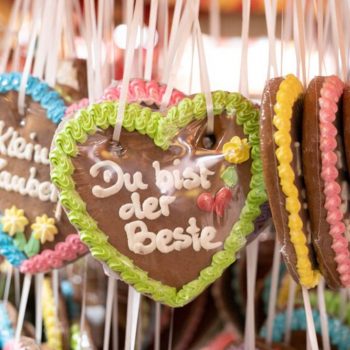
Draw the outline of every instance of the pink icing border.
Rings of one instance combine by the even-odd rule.
[[[57,243],[53,250],[49,249],[44,249],[41,253],[30,258],[26,260],[21,264],[20,269],[21,273],[28,273],[32,274],[42,272],[42,273],[47,272],[53,269],[61,268],[64,264],[64,262],[68,262],[72,261],[76,259],[80,256],[88,252],[88,248],[81,242],[78,234],[71,234],[66,237],[64,242]]]
[[[321,173],[321,177],[324,182],[325,208],[327,212],[326,220],[330,226],[330,234],[333,239],[332,248],[335,254],[335,260],[337,264],[337,269],[343,286],[350,287],[350,255],[348,247],[348,241],[344,235],[346,228],[342,220],[343,216],[341,209],[341,188],[336,180],[338,176],[338,171],[336,167],[338,158],[335,150],[337,146],[336,136],[338,131],[333,124],[335,120],[338,108],[337,104],[342,94],[344,88],[344,84],[337,76],[331,76],[326,78],[322,86],[319,101],[320,109],[319,114],[320,140],[320,148],[322,160]]]
[[[160,105],[161,101],[166,89],[166,85],[161,84],[153,80],[151,81],[146,81],[142,79],[134,79],[130,81],[127,99],[129,103],[138,102],[138,103],[143,102],[150,105],[153,104]],[[113,100],[118,100],[120,96],[121,86],[121,81],[115,86],[111,86],[106,89],[100,101]],[[88,106],[89,102],[86,97],[78,102],[71,105],[66,109],[65,116],[68,116],[78,111],[79,110]],[[172,92],[170,101],[169,106],[175,105],[182,100],[185,96],[183,93],[175,89]]]

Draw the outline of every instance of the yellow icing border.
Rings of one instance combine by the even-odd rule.
[[[55,304],[54,300],[53,293],[51,286],[51,281],[49,278],[45,278],[43,282],[43,303],[42,308],[43,318],[45,329],[45,333],[47,338],[47,342],[50,348],[57,350],[63,350],[62,338],[62,334],[59,320],[58,320],[55,308]]]
[[[294,182],[295,178],[295,174],[291,165],[293,159],[293,155],[291,147],[291,138],[290,134],[291,128],[291,121],[293,113],[293,106],[296,101],[303,92],[303,87],[300,81],[293,75],[287,75],[280,85],[276,95],[276,103],[274,106],[274,111],[273,124],[277,130],[273,135],[274,140],[277,146],[275,153],[279,163],[278,170],[278,174],[282,191],[286,197],[286,209],[288,213],[288,223],[290,238],[295,250],[297,261],[297,271],[300,279],[300,283],[307,288],[311,288],[318,284],[320,275],[318,271],[313,269],[309,256],[309,249],[307,245],[307,241],[306,234],[303,229],[303,222],[299,214],[301,208],[301,204],[298,197],[298,190]]]

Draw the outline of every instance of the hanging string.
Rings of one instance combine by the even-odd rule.
[[[110,335],[111,323],[113,307],[114,298],[115,286],[115,280],[114,276],[109,276],[108,279],[107,295],[106,308],[105,322],[104,331],[104,337],[103,350],[108,350],[109,348]]]
[[[324,8],[324,0],[317,0],[317,28],[318,56],[318,73],[321,77],[323,71],[324,51],[324,28],[323,24]]]
[[[174,323],[174,317],[175,309],[173,308],[171,308],[170,322],[169,329],[168,346],[168,350],[172,350],[173,335]]]
[[[275,241],[273,260],[271,280],[271,285],[270,289],[268,309],[267,324],[267,332],[266,341],[268,345],[272,344],[273,331],[274,325],[276,306],[277,294],[279,277],[280,261],[280,253],[281,247],[276,236]]]
[[[160,340],[161,326],[160,328],[161,322],[161,304],[157,302],[155,304],[155,339],[154,344],[155,342],[154,349],[155,350],[160,350]]]
[[[119,142],[122,127],[122,123],[124,115],[126,102],[127,98],[128,89],[132,71],[132,66],[134,55],[136,40],[138,29],[138,25],[140,21],[142,6],[142,0],[136,0],[135,10],[130,28],[130,35],[128,35],[128,40],[125,57],[124,67],[124,71],[119,102],[117,116],[116,124],[114,130],[113,136],[113,140]]]
[[[43,317],[42,310],[42,288],[44,275],[43,273],[39,273],[35,275],[35,340],[37,344],[41,344],[42,338],[42,319],[43,321],[42,315]]]
[[[5,304],[5,309],[8,302],[9,296],[9,295],[11,284],[13,272],[13,268],[12,265],[9,265],[6,274],[6,279],[4,291],[3,302],[4,306]]]
[[[329,335],[328,319],[328,315],[326,309],[325,297],[324,293],[325,287],[325,283],[324,278],[321,278],[317,287],[318,307],[319,307],[322,336],[322,349],[325,350],[331,350]]]
[[[140,302],[140,294],[133,287],[129,286],[128,288],[128,292],[127,315],[126,332],[125,341],[125,350],[134,350],[135,347],[136,333]]]
[[[27,23],[29,27],[30,22],[26,22],[25,20],[28,15],[30,8],[29,6],[30,0],[23,0],[23,2],[20,10],[21,12],[19,17],[20,21],[20,25],[18,29],[15,48],[14,49],[11,67],[12,72],[13,71],[19,71],[19,64],[22,45],[21,46],[20,37],[24,30],[29,30],[29,33],[31,28],[25,28],[25,24]]]
[[[302,293],[304,302],[304,306],[306,315],[307,327],[307,337],[310,343],[309,342],[310,348],[312,350],[317,350],[319,349],[317,339],[315,328],[310,301],[308,291],[305,287],[302,287]]]
[[[85,331],[85,327],[86,307],[87,285],[87,279],[88,259],[88,255],[83,258],[83,264],[81,276],[82,276],[82,294],[81,311],[80,324],[79,345],[80,349],[82,349],[84,339]]]
[[[214,40],[217,44],[219,42],[220,36],[220,13],[219,0],[210,0],[210,9],[209,13],[210,27],[210,35]]]
[[[250,12],[251,0],[247,0],[242,2],[242,29],[241,38],[242,44],[241,55],[240,72],[239,89],[241,93],[247,97],[249,96],[248,83],[248,48],[249,32]]]
[[[17,322],[15,335],[15,339],[17,342],[19,341],[24,322],[25,314],[28,298],[31,282],[31,274],[25,274],[22,291],[22,293]]]
[[[18,110],[20,115],[24,115],[25,107],[25,97],[26,87],[31,68],[33,59],[34,57],[36,40],[39,32],[40,24],[40,20],[42,15],[41,0],[36,0],[34,7],[33,27],[28,47],[27,55],[24,67],[22,74],[21,84],[20,85],[18,97]]]
[[[116,279],[115,282],[114,300],[113,305],[113,320],[112,324],[113,328],[113,350],[118,350],[119,348],[119,332],[118,311],[119,313],[118,306],[118,284]]]
[[[149,24],[147,42],[147,46],[146,59],[145,68],[144,79],[147,80],[152,80],[152,76],[153,56],[155,43],[157,15],[158,7],[158,0],[152,0],[151,3],[149,19]]]
[[[136,335],[136,344],[135,348],[138,350],[141,350],[142,348],[142,344],[143,336],[142,338],[143,328],[143,315],[142,300],[142,296],[140,296],[140,305],[138,317]]]
[[[305,38],[304,17],[304,10],[303,6],[302,1],[295,1],[296,17],[297,25],[298,39],[297,41],[298,45],[296,45],[298,48],[300,64],[301,64],[302,81],[304,86],[306,86],[307,81],[306,68],[306,63],[305,59],[306,55],[305,42]]]
[[[3,50],[0,61],[0,73],[2,73],[6,71],[7,66],[12,46],[12,41],[16,26],[16,22],[18,15],[19,10],[22,3],[22,0],[15,0],[15,1],[12,7],[11,14],[3,40],[2,49]]]
[[[244,350],[250,350],[255,349],[255,291],[255,290],[257,263],[259,240],[255,239],[254,241],[247,245],[246,249],[247,279],[247,292],[246,315],[244,337]]]
[[[20,273],[18,269],[16,267],[14,270],[15,292],[15,304],[17,308],[19,307],[20,299]]]
[[[275,77],[278,75],[276,55],[275,31],[276,13],[277,12],[273,12],[273,7],[271,3],[271,0],[264,0],[265,8],[265,14],[266,20],[267,30],[269,45],[269,63],[268,68],[267,79],[269,79],[271,75],[270,71],[272,67],[273,76]],[[282,25],[281,28],[283,27]]]
[[[290,344],[292,327],[292,321],[294,310],[295,298],[297,285],[294,280],[290,275],[289,277],[289,285],[288,296],[286,313],[285,328],[285,336],[284,340],[286,344]]]

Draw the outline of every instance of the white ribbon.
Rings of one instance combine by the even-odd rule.
[[[304,306],[306,315],[307,327],[307,337],[309,341],[309,345],[311,350],[317,350],[319,349],[317,339],[315,328],[310,301],[308,291],[305,287],[302,287],[302,293],[304,302]]]
[[[139,311],[140,301],[140,294],[133,287],[129,286],[128,291],[127,317],[126,329],[125,344],[125,350],[134,350],[135,346],[136,336],[136,332],[137,328]]]
[[[43,273],[39,273],[35,275],[35,340],[37,344],[41,344],[42,338],[42,322],[43,318],[42,309],[42,288],[44,275]]]
[[[297,285],[294,280],[290,275],[289,277],[289,288],[288,293],[287,308],[286,312],[285,329],[285,335],[284,340],[286,344],[289,344],[291,339],[291,334],[292,328],[291,330],[292,319],[294,311],[295,299]]]
[[[104,333],[104,337],[103,350],[108,350],[109,348],[110,336],[111,323],[114,300],[115,286],[116,279],[112,276],[109,276],[108,279],[107,296],[106,307],[105,322]]]
[[[317,287],[318,307],[319,307],[320,319],[322,334],[322,346],[323,350],[331,350],[329,335],[328,319],[328,315],[326,309],[325,297],[324,293],[325,287],[325,283],[324,278],[321,278],[319,283]]]

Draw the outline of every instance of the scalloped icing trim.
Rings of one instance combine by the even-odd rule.
[[[58,92],[51,88],[50,88],[48,84],[33,76],[29,76],[26,87],[26,95],[29,95],[34,101],[39,103],[47,112],[47,116],[50,120],[56,124],[60,122],[64,115],[66,108],[64,101],[60,96]],[[22,74],[17,72],[13,72],[7,73],[0,74],[0,95],[11,91],[19,91],[22,77]]]
[[[53,269],[58,269],[62,267],[65,262],[70,262],[76,260],[80,256],[88,252],[88,248],[81,241],[78,234],[71,234],[66,237],[65,242],[60,242],[55,245],[54,249],[45,249],[40,253],[24,261],[23,262],[20,267],[20,271],[23,273],[27,273],[34,274],[39,272],[44,273],[49,271]]]
[[[262,172],[262,163],[260,157],[259,118],[259,111],[253,104],[238,93],[229,93],[221,91],[211,93],[213,97],[214,115],[220,115],[225,109],[229,117],[236,114],[236,123],[243,126],[243,130],[251,145],[251,155],[252,159],[250,189],[239,219],[233,226],[230,233],[225,241],[223,249],[213,255],[211,264],[202,270],[197,278],[183,286],[179,290],[148,277],[147,272],[134,265],[132,260],[118,252],[113,246],[108,243],[108,238],[98,227],[96,222],[89,214],[84,203],[75,189],[75,184],[72,178],[74,170],[70,157],[77,155],[77,143],[82,143],[99,128],[105,129],[115,125],[118,106],[118,102],[107,102],[96,104],[78,112],[73,119],[67,122],[62,130],[56,136],[54,142],[56,148],[51,151],[50,156],[52,181],[59,188],[61,203],[67,210],[69,219],[78,229],[81,239],[90,249],[93,256],[107,264],[111,270],[118,272],[124,281],[132,285],[140,292],[151,296],[156,300],[174,307],[181,307],[198,295],[221,275],[225,268],[235,261],[237,252],[246,245],[246,238],[254,229],[254,221],[260,214],[260,207],[267,199]],[[164,117],[159,113],[135,104],[127,104],[123,124],[124,129],[131,131],[135,130],[142,134],[147,134],[157,146],[165,150],[169,147],[171,139],[180,129],[186,126],[194,120],[204,119],[206,115],[205,97],[202,93],[191,98],[185,98],[177,105],[169,109]]]
[[[55,303],[51,286],[51,282],[49,278],[45,278],[43,282],[43,301],[42,310],[43,320],[45,328],[45,333],[49,347],[56,350],[63,350],[62,333],[59,319],[56,317],[58,312],[55,308]]]
[[[336,128],[333,123],[336,118],[336,113],[338,110],[338,102],[343,92],[344,86],[343,82],[337,76],[331,76],[324,79],[320,93],[319,104],[320,108],[319,113],[319,119],[320,141],[319,145],[322,159],[321,170],[321,177],[324,183],[324,187],[323,191],[325,198],[324,206],[326,210],[327,214],[326,220],[330,227],[329,235],[330,233],[333,243],[331,247],[334,252],[337,265],[337,271],[344,287],[350,287],[350,253],[348,247],[348,241],[345,235],[346,227],[343,218],[343,213],[341,209],[341,187],[337,180],[339,174],[337,168],[338,156],[336,151],[337,145],[337,141],[336,137],[338,133]]]
[[[1,302],[0,305],[0,348],[4,347],[7,342],[15,337],[15,332],[11,321],[9,317],[8,312],[3,302]]]
[[[144,102],[150,105],[155,104],[160,105],[161,102],[166,89],[166,85],[163,85],[155,81],[146,81],[142,79],[132,79],[129,84],[128,93],[127,99],[128,103],[139,103]],[[121,86],[121,82],[116,86],[110,86],[105,90],[100,102],[105,101],[114,101],[119,100],[120,96]],[[89,103],[88,98],[84,98],[77,102],[70,105],[66,110],[65,116],[69,116],[75,113],[80,109],[88,107]],[[175,105],[181,101],[185,96],[183,93],[175,89],[172,92],[170,101],[169,106]]]
[[[303,88],[301,83],[295,76],[290,74],[280,83],[276,96],[276,103],[274,106],[273,124],[277,131],[273,132],[273,137],[276,147],[275,155],[278,161],[278,165],[277,169],[280,182],[279,183],[282,191],[286,198],[285,208],[288,213],[288,223],[290,239],[295,251],[296,257],[296,268],[300,279],[300,283],[307,288],[312,288],[318,284],[320,275],[318,270],[313,269],[311,261],[309,257],[309,249],[307,243],[307,236],[303,229],[303,222],[300,215],[301,205],[298,196],[299,196],[298,189],[295,184],[295,174],[291,165],[293,158],[293,154],[291,146],[291,139],[290,135],[291,121],[293,114],[293,106],[303,92]]]
[[[349,348],[350,340],[350,329],[339,320],[340,319],[328,317],[329,331],[329,335],[332,346],[333,345],[338,349],[344,350]],[[286,312],[281,312],[276,314],[274,321],[273,334],[273,342],[282,342],[285,330],[286,316]],[[306,331],[306,317],[304,308],[296,308],[293,313],[291,325],[291,331]],[[320,317],[318,310],[313,310],[312,312],[314,320],[316,332],[320,335],[322,334],[321,326]],[[260,332],[260,337],[266,338],[266,326],[264,325]]]

